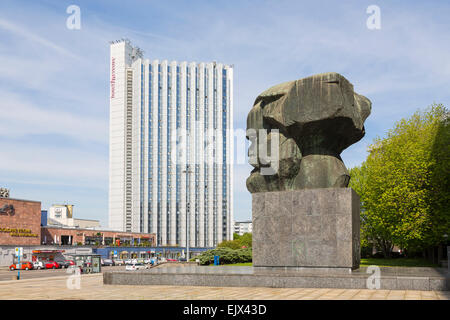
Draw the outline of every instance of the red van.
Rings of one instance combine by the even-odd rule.
[[[21,270],[32,270],[33,268],[33,264],[30,262],[22,262],[21,265]],[[19,264],[13,264],[8,268],[12,271],[19,269]]]

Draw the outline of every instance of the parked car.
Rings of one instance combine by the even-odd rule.
[[[46,261],[45,264],[45,268],[48,269],[55,269],[60,268],[59,264],[55,261]]]
[[[126,266],[126,270],[128,271],[132,271],[139,270],[148,269],[148,265],[146,265],[142,263],[132,263],[134,264],[129,264]]]
[[[127,259],[126,261],[125,259],[125,264],[135,264],[139,262],[135,259]]]
[[[166,259],[166,261],[176,262],[179,260],[173,259]]]
[[[33,264],[30,262],[24,261],[26,262],[21,262],[21,270],[32,270],[33,268]],[[13,264],[8,268],[12,271],[19,269],[19,264]]]
[[[59,268],[68,268],[71,264],[69,260],[59,260],[55,261],[59,266]]]
[[[101,265],[104,266],[112,266],[114,265],[114,261],[111,259],[101,259]]]
[[[43,262],[41,261],[34,261],[33,264],[33,269],[39,269],[37,270],[44,269],[45,269],[45,266]]]
[[[118,265],[120,266],[125,264],[124,260],[122,259],[113,259],[114,265]]]

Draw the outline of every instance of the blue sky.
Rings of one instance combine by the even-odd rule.
[[[368,97],[373,103],[372,113],[366,122],[366,137],[343,152],[342,157],[348,168],[359,164],[367,157],[366,148],[376,136],[381,136],[399,120],[435,102],[450,106],[450,1],[279,1],[68,1],[33,1],[1,0],[0,7],[0,185],[11,188],[11,197],[40,200],[44,209],[55,203],[68,202],[74,204],[75,216],[100,220],[107,227],[108,202],[109,40],[127,38],[144,50],[146,58],[185,61],[217,61],[235,65],[234,128],[245,128],[246,116],[256,96],[269,87],[278,83],[330,71],[341,73],[354,84],[355,91]],[[235,220],[251,219],[251,197],[244,186],[251,167],[242,164],[235,166]],[[67,6],[77,4],[81,10],[81,30],[69,30],[66,26]],[[381,12],[381,30],[369,30],[366,25],[368,5],[379,5]]]

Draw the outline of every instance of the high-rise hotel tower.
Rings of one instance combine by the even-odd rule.
[[[233,147],[233,67],[219,63],[182,63],[144,59],[142,51],[127,40],[111,42],[110,53],[110,150],[109,227],[121,231],[155,233],[158,246],[185,246],[188,238],[190,247],[212,247],[224,240],[232,240],[233,228],[233,188],[231,159]]]

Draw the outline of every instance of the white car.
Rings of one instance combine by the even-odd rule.
[[[148,269],[148,266],[142,263],[134,263],[132,264],[127,264],[126,266],[126,270],[129,271],[141,270]]]
[[[125,263],[126,265],[131,264],[136,264],[139,262],[135,259],[129,259],[125,260]]]
[[[41,261],[33,261],[33,269],[45,269],[45,266],[43,262]]]
[[[120,266],[124,264],[124,260],[120,259],[115,259],[113,260],[114,264],[114,265],[118,265]]]

